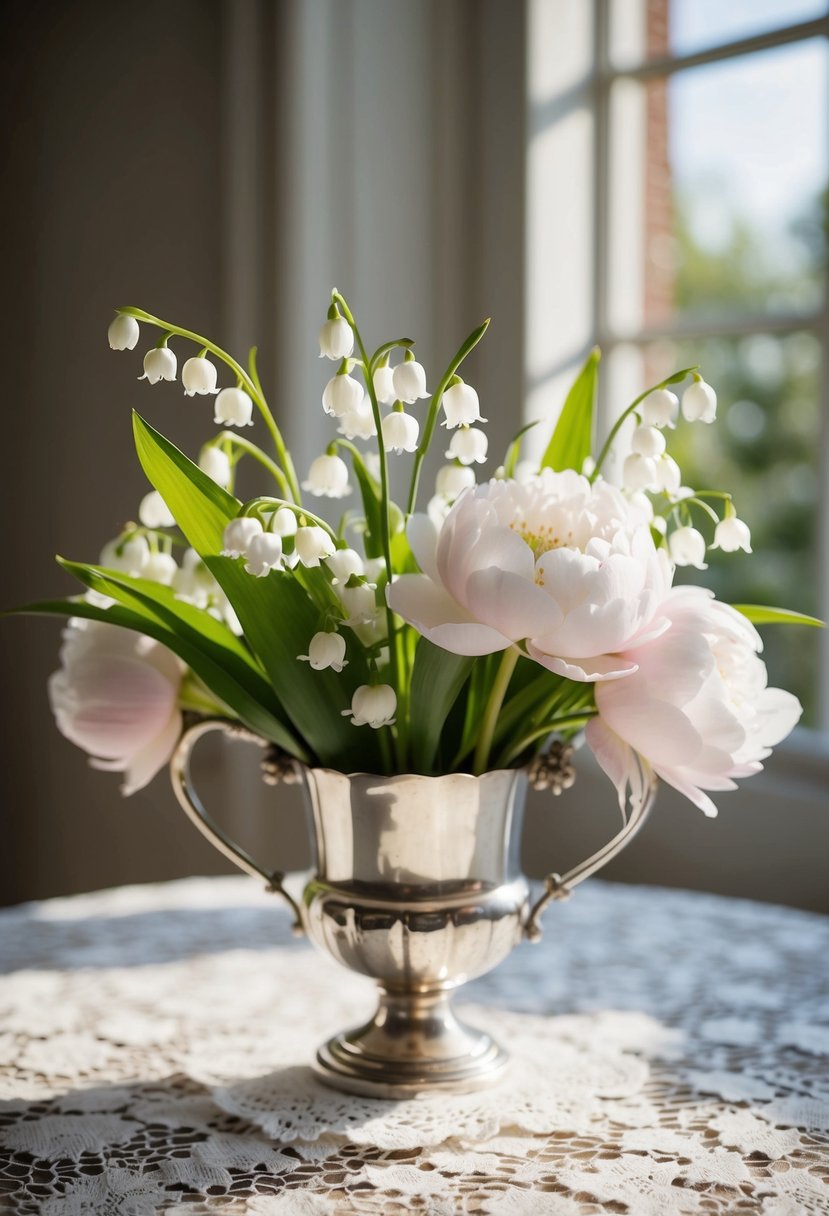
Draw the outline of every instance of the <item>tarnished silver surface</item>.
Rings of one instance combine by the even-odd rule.
[[[461,1024],[449,1006],[455,987],[494,968],[524,936],[537,940],[541,911],[615,855],[638,829],[650,809],[654,790],[625,821],[622,830],[600,851],[564,875],[549,875],[542,896],[530,907],[529,890],[518,861],[527,776],[526,770],[498,770],[476,777],[466,774],[376,776],[303,768],[312,821],[316,863],[298,901],[285,890],[283,873],[264,870],[211,819],[199,800],[189,777],[189,755],[194,742],[210,729],[225,729],[261,744],[257,737],[219,721],[204,721],[187,728],[171,762],[171,777],[179,802],[204,835],[246,872],[261,877],[292,904],[298,923],[317,947],[351,970],[375,978],[381,991],[377,1012],[368,1024],[337,1035],[319,1049],[314,1067],[323,1082],[346,1091],[397,1099],[427,1090],[470,1091],[489,1085],[502,1074],[508,1056],[489,1036]]]

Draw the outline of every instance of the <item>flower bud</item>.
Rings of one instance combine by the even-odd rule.
[[[349,323],[340,315],[324,323],[319,332],[320,357],[338,360],[350,356],[354,346],[354,335]]]
[[[246,572],[257,577],[264,577],[281,565],[282,553],[282,538],[273,533],[260,531],[253,536],[247,546],[247,561],[245,567]]]
[[[253,425],[253,402],[249,394],[244,390],[238,387],[228,387],[219,392],[214,405],[214,422],[218,425],[225,425],[244,426]]]
[[[113,319],[108,328],[108,339],[110,348],[114,350],[134,349],[139,339],[140,331],[137,320],[131,316],[120,314]]]
[[[338,549],[326,559],[326,564],[332,576],[333,585],[346,584],[352,575],[363,576],[365,572],[365,564],[359,554],[354,549]]]
[[[226,488],[230,483],[232,472],[230,459],[226,452],[214,445],[208,445],[203,448],[199,460],[199,468],[221,487]]]
[[[656,483],[658,490],[673,496],[678,493],[681,483],[681,470],[676,461],[665,452],[656,461]]]
[[[142,570],[142,578],[165,585],[172,585],[179,569],[175,560],[171,554],[160,552],[150,553],[146,564]]]
[[[426,387],[426,376],[425,371],[421,364],[409,357],[410,351],[403,362],[393,369],[392,376],[393,393],[395,398],[406,404],[413,404],[419,399],[424,399],[428,397],[429,393]]]
[[[138,513],[141,524],[148,528],[155,529],[174,527],[176,522],[160,493],[155,489],[144,496],[139,506]]]
[[[347,615],[344,622],[351,627],[372,623],[377,613],[377,606],[374,588],[364,581],[350,585],[346,584],[339,589],[339,595]]]
[[[122,543],[117,540],[111,541],[104,547],[100,555],[99,564],[105,567],[122,572],[135,577],[142,575],[150,556],[149,546],[146,538],[142,535],[134,535]]]
[[[642,420],[645,425],[661,428],[665,427],[674,428],[677,420],[679,408],[679,400],[673,392],[663,388],[655,390],[648,395],[641,404],[640,409]]]
[[[150,384],[154,384],[161,380],[174,381],[176,376],[177,363],[176,354],[167,347],[153,348],[145,354],[143,362],[144,373],[139,379],[146,379]]]
[[[329,533],[324,529],[316,525],[298,527],[295,538],[295,553],[298,561],[307,567],[315,567],[319,566],[321,558],[330,556],[335,551],[335,545]]]
[[[296,514],[289,507],[280,507],[273,516],[270,527],[272,531],[284,538],[296,536],[297,528],[297,523]]]
[[[341,416],[338,432],[350,440],[355,438],[365,440],[372,438],[377,434],[373,411],[367,396],[364,394],[359,404]]]
[[[327,383],[323,392],[322,401],[323,407],[326,413],[337,418],[341,418],[350,412],[359,408],[365,395],[365,391],[362,385],[350,375],[345,373],[335,375]]]
[[[222,555],[235,558],[247,556],[249,544],[255,536],[262,532],[262,525],[259,520],[251,516],[242,516],[229,521],[224,530]]]
[[[358,687],[353,694],[351,709],[342,711],[343,715],[351,717],[352,724],[356,726],[368,724],[374,729],[394,724],[397,701],[394,689],[386,683],[374,686],[364,685]]]
[[[463,464],[482,463],[486,461],[488,446],[488,438],[485,432],[477,428],[462,425],[453,435],[448,450],[445,454],[448,460],[457,459]]]
[[[188,359],[183,366],[181,379],[186,396],[214,394],[218,391],[216,387],[217,377],[217,368],[206,357],[196,356]]]
[[[677,566],[692,566],[698,569],[706,569],[707,565],[704,560],[706,549],[705,539],[699,531],[689,526],[683,526],[672,532],[668,539],[668,547],[671,558]]]
[[[718,548],[725,552],[733,552],[742,550],[748,553],[752,553],[750,529],[745,523],[736,516],[732,515],[725,518],[718,523],[716,527],[712,549]]]
[[[436,478],[436,490],[438,494],[450,499],[455,499],[466,488],[475,484],[475,473],[470,467],[453,464],[449,464],[442,467],[438,472]]]
[[[717,397],[714,389],[703,380],[698,378],[685,391],[682,398],[682,412],[685,419],[690,422],[699,421],[705,423],[711,423],[716,419]]]
[[[342,458],[336,455],[323,455],[312,461],[307,479],[301,484],[303,489],[317,496],[336,498],[341,498],[352,492],[348,480],[348,468]]]
[[[392,451],[398,453],[415,451],[417,447],[419,434],[419,423],[416,418],[403,412],[395,410],[385,416],[382,420],[382,435],[385,451]]]
[[[309,654],[296,656],[299,660],[308,661],[314,670],[322,670],[329,667],[336,672],[340,672],[347,663],[345,658],[346,648],[345,640],[338,632],[316,632],[309,643]]]
[[[460,381],[447,389],[442,398],[442,403],[445,414],[443,425],[450,429],[454,428],[460,425],[470,425],[480,421],[485,422],[480,413],[479,401],[477,391],[469,385]]]
[[[646,457],[657,457],[666,451],[666,438],[661,431],[650,425],[641,425],[634,431],[631,441],[631,448],[633,453]]]
[[[623,468],[623,479],[624,487],[629,490],[638,491],[655,488],[657,484],[657,472],[656,463],[653,458],[634,452],[626,457]]]
[[[373,386],[378,403],[390,405],[395,401],[396,397],[394,386],[393,373],[394,369],[387,364],[376,368],[373,377]]]

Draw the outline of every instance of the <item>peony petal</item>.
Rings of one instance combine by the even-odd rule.
[[[627,787],[635,779],[638,766],[634,752],[601,718],[593,718],[587,724],[585,731],[585,738],[599,765],[617,789],[621,810],[625,810]]]
[[[561,612],[557,604],[531,581],[506,570],[492,567],[478,570],[471,574],[466,585],[466,602],[477,620],[488,624],[515,640],[521,640],[556,627],[561,621]]]
[[[129,796],[147,785],[171,757],[180,736],[182,727],[182,715],[176,708],[165,728],[129,759],[125,769],[125,777],[121,789],[124,796]]]
[[[758,741],[764,748],[774,746],[789,734],[801,717],[802,707],[797,697],[785,690],[773,687],[764,690],[757,701],[756,706]]]
[[[596,706],[606,722],[655,767],[659,764],[668,766],[691,765],[702,747],[702,739],[685,713],[673,704],[650,696],[643,698],[635,686],[639,681],[634,679],[596,683]]]
[[[512,645],[512,640],[486,625],[474,623],[466,624],[447,624],[438,626],[430,630],[423,630],[425,636],[436,645],[457,654],[471,656],[483,655],[501,651]]]
[[[681,777],[675,770],[654,765],[654,771],[659,777],[687,798],[709,818],[717,817],[718,809],[711,799],[700,789]]]
[[[629,676],[638,670],[636,664],[618,655],[601,655],[588,658],[564,658],[547,654],[536,645],[532,639],[527,641],[527,651],[531,658],[552,672],[578,682],[592,682],[614,680]]]
[[[407,539],[420,569],[436,583],[440,581],[437,568],[436,553],[438,538],[438,530],[429,516],[425,514],[413,514],[409,520],[406,530]]]
[[[447,591],[424,574],[403,574],[386,587],[386,596],[389,607],[410,623],[422,631],[446,623],[463,623],[472,622],[472,616],[450,596]]]

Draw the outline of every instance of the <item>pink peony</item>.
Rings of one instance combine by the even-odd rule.
[[[595,695],[599,716],[587,724],[586,737],[599,763],[618,789],[622,802],[629,784],[635,799],[640,788],[637,753],[652,771],[712,817],[718,812],[706,791],[735,789],[734,779],[758,773],[772,746],[787,736],[803,712],[797,698],[782,689],[768,687],[765,663],[757,656],[763,645],[754,627],[736,610],[714,600],[712,593],[702,588],[680,587],[671,590],[661,610],[670,628],[623,655],[637,666],[624,680],[596,685]]]

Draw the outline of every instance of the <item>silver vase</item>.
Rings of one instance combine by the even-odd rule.
[[[416,775],[381,777],[287,764],[280,775],[304,778],[313,825],[315,863],[298,899],[287,891],[284,873],[267,871],[226,835],[201,804],[189,776],[189,757],[195,741],[209,731],[220,729],[263,745],[262,740],[222,720],[204,720],[186,729],[170,763],[173,787],[180,804],[203,834],[230,859],[286,898],[295,913],[295,929],[343,965],[378,982],[380,998],[375,1016],[365,1025],[339,1033],[319,1048],[313,1066],[322,1081],[348,1092],[397,1099],[432,1090],[466,1092],[488,1086],[501,1076],[508,1060],[505,1051],[486,1034],[463,1024],[452,1011],[451,996],[456,987],[494,968],[523,938],[538,940],[541,913],[550,901],[562,898],[619,851],[641,825],[652,804],[653,792],[627,817],[622,829],[603,849],[565,875],[550,874],[534,904],[518,862],[527,773],[524,769],[431,777]]]

